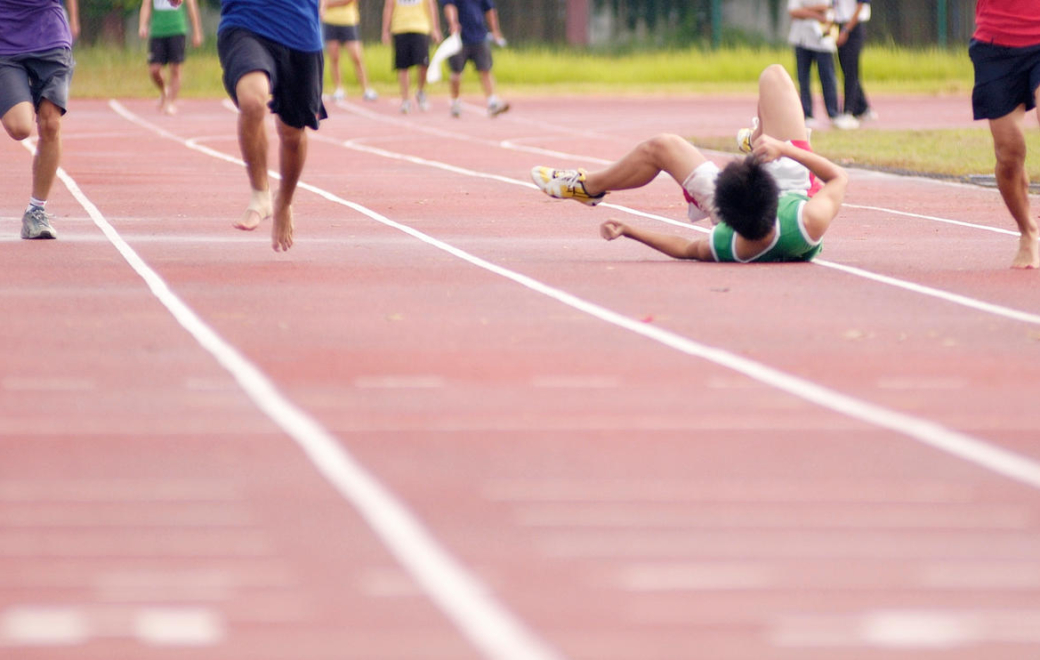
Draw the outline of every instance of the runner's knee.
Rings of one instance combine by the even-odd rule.
[[[39,136],[42,141],[48,141],[57,139],[60,134],[61,122],[61,110],[51,102],[44,99],[41,103],[37,113],[37,128]]]
[[[33,124],[33,113],[31,103],[25,102],[16,105],[3,115],[2,122],[5,130],[11,138],[21,141],[31,136]]]

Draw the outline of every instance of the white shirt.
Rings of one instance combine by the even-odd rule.
[[[865,5],[860,14],[859,21],[862,22],[869,20],[870,12],[870,0],[834,0],[835,21],[842,24],[849,22],[854,15],[858,6],[861,2]]]
[[[791,45],[815,51],[836,52],[836,44],[834,39],[824,34],[823,25],[820,21],[813,19],[802,19],[792,18],[788,40]],[[811,7],[828,4],[827,0],[788,0],[788,11],[807,7]]]

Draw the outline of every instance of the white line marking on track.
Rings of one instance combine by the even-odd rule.
[[[1040,489],[1040,463],[1031,459],[962,433],[948,429],[934,422],[884,408],[732,353],[688,339],[659,327],[645,324],[473,255],[411,227],[392,220],[366,207],[300,181],[299,187],[354,210],[388,227],[398,230],[431,246],[607,323],[620,327],[682,353],[709,361],[829,410],[905,436],[1036,488]],[[286,414],[285,427],[304,434],[300,441],[315,442],[314,459],[329,460],[329,475],[338,479],[353,476],[369,487],[357,493],[345,488],[352,498],[374,498],[373,507],[377,511],[379,502],[370,489],[396,505],[396,501],[362,470],[324,429],[277,393],[273,384],[220,339],[221,346],[210,349],[216,355],[227,352],[235,358],[233,366],[249,379],[240,378],[250,394],[263,401],[273,420]],[[193,326],[201,326],[207,337],[215,334],[192,313],[190,319]],[[401,510],[398,514],[417,529],[412,532],[426,534],[408,514]],[[135,116],[111,101],[118,112],[129,119]],[[162,292],[184,306],[163,283]],[[457,578],[475,587],[475,580],[464,574]],[[84,198],[80,201],[88,206],[107,224],[90,202]],[[139,257],[116,234],[116,238],[139,261]],[[462,573],[453,561],[444,556],[443,561]],[[430,552],[441,549],[429,538]],[[478,173],[441,164],[445,168],[459,169],[474,176]],[[141,266],[158,279],[157,275],[142,262]],[[495,177],[514,184],[520,183],[505,177]],[[340,474],[348,467],[357,474]],[[134,118],[135,122],[147,127],[147,122]],[[503,623],[511,621],[502,610]],[[473,601],[465,603],[465,610],[474,605]],[[174,137],[176,141],[187,144],[182,138]],[[341,463],[337,471],[330,468]]]
[[[844,203],[843,206],[855,209],[875,211],[888,214],[927,220],[937,222],[1008,235],[1019,237],[1019,232],[1005,229],[934,216],[902,211],[880,207]]]
[[[63,170],[59,169],[59,177],[117,249],[179,323],[238,381],[243,390],[266,415],[294,439],[320,472],[356,508],[395,556],[447,615],[455,621],[459,629],[486,657],[498,660],[552,660],[563,657],[534,635],[488,592],[484,585],[444,550],[417,518],[346,450],[339,441],[315,420],[282,395],[264,374],[215,332],[171,290],[158,274],[139,257]],[[110,105],[114,111],[128,120],[192,148],[229,162],[243,165],[240,160],[198,145],[194,145],[135,116],[113,100]],[[334,199],[338,199],[301,182],[300,187]],[[341,200],[348,206],[359,209],[364,208]]]
[[[974,299],[963,295],[868,271],[864,269],[817,258],[810,263],[840,271],[848,274],[984,312],[1017,321],[1040,325],[1040,315]],[[490,174],[423,158],[399,153],[363,144],[361,139],[352,139],[344,142],[318,135],[319,140],[331,143],[338,143],[347,148],[388,158],[439,169],[466,176],[487,179],[537,189],[533,183],[499,175]],[[711,229],[612,203],[601,203],[599,207],[613,209],[629,214],[708,234]]]

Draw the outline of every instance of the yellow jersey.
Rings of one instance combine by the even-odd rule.
[[[333,25],[342,26],[355,26],[359,24],[360,20],[360,16],[358,6],[360,0],[356,0],[348,4],[329,8],[325,12],[323,22]]]
[[[430,34],[432,27],[431,18],[428,13],[426,0],[396,0],[391,21],[391,34],[413,33]]]

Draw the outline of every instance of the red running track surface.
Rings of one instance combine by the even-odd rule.
[[[285,255],[271,251],[267,225],[250,234],[229,227],[247,202],[232,113],[221,101],[184,101],[176,117],[159,116],[151,101],[76,101],[64,123],[63,173],[48,202],[59,241],[21,242],[18,222],[29,187],[30,151],[10,140],[0,141],[0,261],[0,658],[36,659],[552,660],[1016,659],[1040,655],[1040,274],[1008,269],[1016,243],[1010,218],[994,190],[853,170],[847,201],[816,264],[747,266],[674,262],[632,242],[602,242],[596,225],[611,216],[687,234],[682,196],[670,180],[611,196],[599,209],[546,199],[527,180],[533,164],[597,167],[655,132],[731,135],[753,111],[753,98],[735,97],[516,98],[512,112],[490,121],[473,104],[455,121],[440,97],[428,114],[398,115],[394,102],[339,104],[311,140],[309,157],[295,205],[297,244]],[[871,129],[972,125],[966,98],[876,98],[880,119]]]

